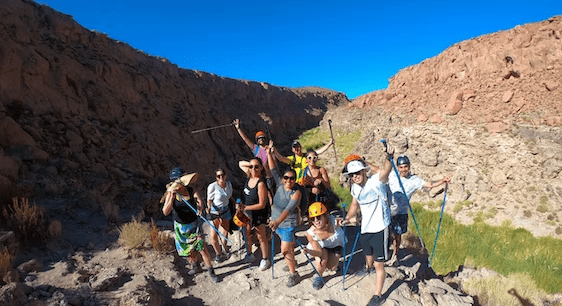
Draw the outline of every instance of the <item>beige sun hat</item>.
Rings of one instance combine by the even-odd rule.
[[[187,186],[194,182],[198,179],[198,175],[199,176],[197,172],[193,172],[195,173],[186,174],[181,177],[175,181],[168,185],[167,191],[172,191],[177,190],[179,187],[183,186]]]

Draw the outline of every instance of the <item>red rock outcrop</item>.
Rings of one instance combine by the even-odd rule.
[[[560,89],[562,70],[562,16],[555,16],[546,21],[518,26],[509,30],[482,36],[455,44],[436,56],[425,60],[420,63],[403,69],[390,79],[388,88],[357,97],[349,107],[366,108],[380,106],[397,114],[410,114],[422,121],[433,116],[453,116],[456,122],[482,124],[497,121],[498,117],[511,122],[525,120],[523,114],[537,112],[543,117],[544,124],[559,125],[554,117],[562,115],[562,93]]]

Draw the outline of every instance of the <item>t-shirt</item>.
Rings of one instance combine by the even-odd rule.
[[[387,200],[385,186],[379,179],[379,175],[378,173],[367,178],[366,184],[362,187],[354,183],[351,188],[351,194],[357,201],[360,206],[362,215],[361,228],[361,233],[377,233],[385,229],[390,223],[390,211],[386,202]]]
[[[254,144],[252,149],[253,151],[254,156],[260,158],[264,166],[267,167],[268,163],[268,155],[267,150],[260,146],[256,144]],[[256,148],[258,148],[257,151],[257,155],[256,152]]]
[[[301,201],[296,202],[291,206],[289,206],[291,199],[292,195],[298,190],[296,183],[292,190],[285,190],[284,186],[281,181],[281,177],[277,169],[277,168],[272,169],[272,174],[277,183],[278,187],[274,196],[271,216],[272,220],[276,220],[281,214],[284,210],[288,210],[289,214],[285,220],[277,227],[281,228],[296,227],[298,224],[298,217],[296,207]],[[301,198],[305,196],[301,194]]]
[[[322,248],[329,248],[342,247],[347,241],[344,233],[342,228],[338,226],[336,221],[334,217],[330,215],[330,221],[334,230],[334,234],[331,236],[321,241],[316,235],[312,227],[307,230],[307,233],[309,233],[314,241],[317,241]],[[311,243],[308,243],[307,248],[309,249],[313,249]]]
[[[287,157],[290,161],[291,159],[291,167],[295,170],[296,174],[296,183],[297,183],[302,186],[304,174],[304,170],[308,165],[307,160],[306,162],[306,157],[302,156],[295,155],[287,156]]]
[[[222,213],[228,209],[229,200],[232,195],[233,190],[232,185],[230,181],[226,181],[225,189],[221,188],[216,181],[208,185],[207,192],[207,199],[212,201],[211,211],[213,212]]]
[[[400,178],[406,192],[407,198],[404,194],[397,177],[395,172],[391,172],[389,175],[389,185],[392,195],[392,201],[398,205],[399,209],[398,214],[408,214],[408,203],[415,191],[422,189],[425,183],[422,179],[415,175],[409,174],[407,178],[401,177]]]

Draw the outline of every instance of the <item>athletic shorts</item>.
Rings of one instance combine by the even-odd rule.
[[[396,215],[391,217],[391,221],[390,226],[392,232],[400,235],[406,233],[408,230],[408,214],[398,214]]]
[[[374,256],[374,261],[379,262],[383,262],[389,260],[388,245],[388,240],[389,232],[388,227],[383,230],[379,232],[375,233],[365,233],[360,235],[360,240],[365,256]]]
[[[326,248],[327,251],[330,252],[334,253],[341,256],[342,254],[342,250],[343,250],[342,246],[336,246],[338,247],[330,248]]]
[[[209,220],[212,221],[217,219],[222,218],[222,220],[230,220],[232,219],[232,215],[231,214],[230,209],[227,208],[224,212],[220,213],[217,212],[213,209],[211,209],[211,213],[209,215]]]
[[[281,241],[284,242],[293,242],[295,241],[295,237],[294,235],[296,231],[296,227],[289,227],[287,228],[277,228],[275,231],[278,236],[279,236]]]

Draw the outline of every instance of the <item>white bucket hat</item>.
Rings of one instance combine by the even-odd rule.
[[[343,174],[348,177],[351,173],[355,173],[360,171],[364,169],[368,169],[370,167],[361,161],[357,160],[351,160],[346,166],[346,170]]]

